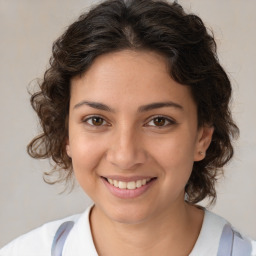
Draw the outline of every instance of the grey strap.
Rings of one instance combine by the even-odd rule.
[[[223,229],[223,231],[220,240],[217,256],[251,256],[252,248],[250,241],[242,237],[238,232],[234,231],[230,225],[231,224],[226,224]],[[67,221],[69,222],[64,222],[58,229],[55,235],[53,240],[51,252],[51,256],[62,256],[62,253],[65,242],[68,235],[74,225],[74,221]]]
[[[230,224],[226,224],[223,229],[223,231],[220,240],[217,256],[251,256],[252,248],[250,241],[244,238],[237,232],[233,230]]]
[[[65,242],[68,235],[70,231],[74,225],[74,222],[72,221],[68,221],[63,223],[62,223],[60,227],[58,229],[54,237],[51,250],[51,256],[62,256],[62,253]]]

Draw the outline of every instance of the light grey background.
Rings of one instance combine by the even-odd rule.
[[[98,1],[74,0],[37,0],[0,0],[0,115],[1,119],[0,136],[0,247],[14,238],[46,222],[83,211],[90,202],[80,189],[76,188],[71,194],[57,194],[62,190],[62,186],[49,186],[42,181],[42,172],[49,170],[48,162],[30,159],[26,152],[26,146],[30,139],[37,134],[38,127],[36,117],[29,104],[29,96],[27,92],[28,84],[37,77],[42,77],[44,71],[48,64],[52,43],[77,16],[89,6]],[[256,7],[256,0],[179,0],[185,8],[197,14],[205,21],[206,25],[214,30],[221,62],[230,75],[234,89],[234,97],[233,110],[234,116],[241,130],[240,140],[236,144],[236,154],[231,164],[226,168],[225,177],[218,183],[218,200],[216,206],[212,210],[228,219],[231,223],[245,234],[256,238],[256,185],[256,84],[256,35],[255,31],[256,19],[255,13]]]

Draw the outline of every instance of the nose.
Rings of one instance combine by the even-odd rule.
[[[110,145],[109,145],[106,156],[107,161],[119,168],[121,170],[129,170],[134,169],[138,166],[144,164],[147,158],[147,154],[142,142],[142,137],[133,129],[125,128],[121,129],[113,134]]]

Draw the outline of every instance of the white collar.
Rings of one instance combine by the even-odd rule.
[[[93,205],[91,205],[91,206],[87,208],[85,212],[79,218],[70,232],[65,243],[63,250],[63,256],[75,256],[73,255],[80,256],[88,255],[93,256],[98,256],[97,252],[94,245],[91,231],[89,218],[91,209],[92,209]]]
[[[220,239],[224,225],[228,222],[227,221],[221,217],[207,210],[205,210],[203,222],[201,230],[198,238],[191,253],[190,252],[189,256],[198,256],[213,255],[217,255],[219,244]]]
[[[69,235],[64,246],[63,251],[63,256],[82,256],[87,255],[94,256],[98,256],[93,240],[90,226],[90,222],[89,218],[91,209],[95,205],[91,204],[76,222]],[[217,255],[219,243],[223,228],[227,221],[221,217],[207,210],[205,210],[204,218],[201,230],[198,238],[191,253],[190,252],[189,256],[194,256]]]

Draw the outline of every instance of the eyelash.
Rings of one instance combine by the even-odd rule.
[[[89,125],[89,126],[96,127],[100,127],[105,126],[106,123],[107,125],[107,122],[103,117],[96,115],[92,116],[91,116],[83,120],[83,123],[85,123]],[[164,116],[158,115],[156,116],[151,117],[149,121],[146,123],[149,124],[151,122],[155,122],[153,121],[157,119],[157,118],[165,120],[164,121],[164,125],[160,126],[153,125],[155,126],[152,127],[155,127],[159,129],[167,127],[172,125],[177,124],[177,122],[171,119]],[[93,118],[103,119],[101,120],[103,120],[103,124],[105,122],[105,124],[104,124],[99,125],[99,126],[91,124],[87,121],[91,120],[91,122]],[[151,125],[150,125],[148,126],[153,126]],[[167,125],[166,123],[167,121]],[[108,124],[107,126],[109,126]]]
[[[156,127],[160,129],[163,128],[176,124],[176,122],[172,119],[168,118],[164,116],[158,115],[159,116],[155,116],[151,117],[150,121],[146,123],[148,124],[159,118],[159,119],[163,119],[164,121],[164,125],[162,126],[158,126],[154,125],[154,127]],[[167,121],[167,125],[166,123]]]
[[[94,119],[92,118],[97,118],[101,119],[106,123],[107,123],[105,119],[103,117],[96,115],[95,116],[91,116],[87,118],[84,120],[83,119],[83,123],[86,123],[90,125],[88,126],[96,127],[98,126],[97,125],[89,124],[88,121]],[[101,125],[99,126],[98,127],[99,127],[103,126]]]

